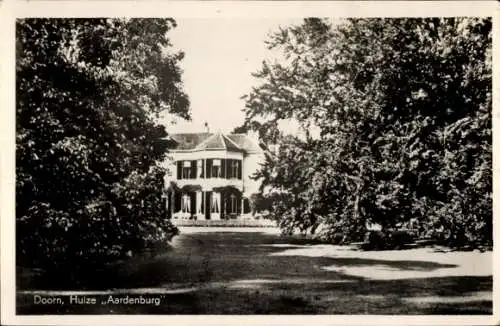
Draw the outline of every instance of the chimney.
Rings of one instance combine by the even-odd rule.
[[[208,123],[206,122],[204,123],[205,131],[206,133],[210,133],[210,129]]]

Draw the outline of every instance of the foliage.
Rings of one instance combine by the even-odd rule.
[[[184,55],[172,51],[166,33],[177,25],[172,19],[23,19],[18,21],[16,28],[17,59],[16,64],[17,81],[16,160],[16,202],[18,263],[32,263],[34,258],[54,263],[59,259],[98,257],[121,253],[131,240],[147,236],[151,228],[160,228],[159,233],[173,233],[172,226],[160,221],[159,201],[161,188],[152,187],[152,183],[160,172],[153,165],[164,157],[165,150],[159,140],[167,135],[163,126],[155,124],[155,118],[164,110],[188,119],[189,100],[182,90],[181,73],[178,63]]]
[[[242,133],[246,133],[250,130],[249,129],[244,123],[243,125],[235,127],[232,131],[231,133],[234,134]]]
[[[257,131],[266,142],[279,144],[278,150],[268,156],[260,175],[264,180],[264,185],[281,193],[274,202],[274,214],[286,230],[320,231],[319,237],[330,239],[339,232],[345,235],[345,241],[360,241],[363,237],[367,223],[379,223],[384,230],[416,218],[422,236],[443,233],[448,244],[456,246],[492,242],[491,72],[491,19],[459,18],[391,19],[353,19],[333,22],[312,18],[304,21],[302,25],[280,29],[268,41],[269,48],[281,51],[284,59],[282,63],[265,61],[261,70],[254,75],[263,81],[246,96],[246,125]],[[284,136],[278,125],[284,119],[297,119],[305,130],[320,129],[318,138],[308,132],[304,137]],[[271,192],[268,197],[277,196]]]
[[[120,202],[127,203],[127,211],[122,215],[129,219],[122,222],[130,224],[123,229],[128,232],[127,237],[128,241],[126,245],[131,246],[134,242],[139,244],[128,249],[135,250],[160,241],[170,240],[171,237],[178,234],[178,230],[165,218],[166,214],[166,207],[162,192],[164,185],[164,179],[165,171],[157,166],[153,166],[149,172],[144,174],[136,172],[131,173],[122,183],[116,185],[113,190]]]

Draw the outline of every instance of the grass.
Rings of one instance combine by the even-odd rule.
[[[467,253],[471,257],[460,257],[450,253],[426,253],[416,250],[406,250],[394,252],[359,252],[343,247],[323,245],[311,245],[302,239],[280,237],[268,229],[231,229],[181,228],[181,235],[173,240],[173,249],[154,257],[140,256],[99,271],[83,271],[72,280],[62,275],[51,275],[44,278],[19,275],[18,290],[33,290],[96,291],[94,295],[99,300],[106,299],[108,290],[123,289],[123,293],[141,295],[161,298],[161,305],[32,305],[32,292],[18,294],[18,314],[92,314],[101,313],[124,314],[492,314],[492,289],[491,262],[487,253]],[[473,271],[461,267],[475,263]]]

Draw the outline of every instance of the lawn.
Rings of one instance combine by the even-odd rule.
[[[492,252],[439,252],[430,248],[394,251],[362,252],[350,247],[310,244],[301,239],[278,236],[273,228],[181,228],[182,234],[174,239],[172,249],[155,256],[137,256],[128,261],[72,278],[58,275],[43,279],[18,275],[17,309],[19,314],[87,314],[103,313],[126,314],[492,314]],[[81,305],[73,304],[33,305],[33,294],[47,295],[70,294],[97,298],[98,303],[104,301],[111,295],[150,298],[157,298],[160,304],[109,304]]]

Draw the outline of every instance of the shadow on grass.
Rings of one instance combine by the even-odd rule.
[[[420,271],[455,267],[455,265],[421,261],[392,261],[356,258],[289,256],[272,255],[307,243],[266,233],[208,232],[178,236],[173,243],[174,248],[155,257],[141,256],[97,270],[70,271],[65,274],[57,274],[18,278],[18,289],[35,289],[68,290],[128,288],[176,288],[194,287],[194,291],[183,293],[162,294],[162,304],[158,306],[150,305],[137,306],[121,305],[88,307],[84,306],[71,306],[55,307],[30,305],[28,296],[18,296],[19,312],[25,314],[48,313],[112,313],[135,314],[442,314],[469,313],[492,314],[492,300],[479,301],[465,298],[463,302],[450,304],[444,303],[429,304],[404,299],[431,296],[443,296],[460,297],[480,291],[492,291],[492,277],[448,277],[377,281],[346,275],[340,272],[324,270],[324,267],[334,264],[338,266],[357,266],[386,265],[391,268]]]
[[[289,256],[274,255],[289,249],[295,249],[297,245],[304,244],[300,239],[279,237],[265,233],[207,232],[194,235],[182,235],[174,241],[174,248],[154,257],[141,255],[121,263],[111,265],[98,269],[89,269],[63,270],[32,277],[28,280],[23,280],[18,283],[20,289],[32,288],[65,290],[70,289],[100,289],[146,287],[162,286],[174,283],[194,284],[199,283],[254,278],[278,279],[296,277],[316,280],[327,279],[359,279],[323,269],[333,264],[346,267],[355,266],[383,265],[403,270],[432,270],[455,267],[455,265],[421,261],[395,261],[355,258]],[[281,245],[276,247],[269,245]]]

